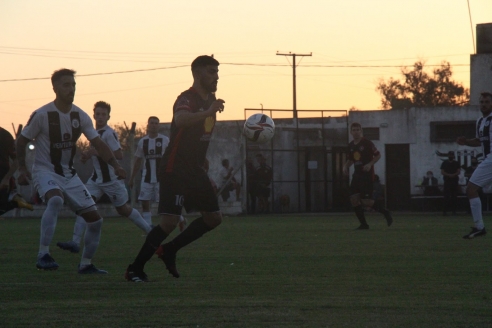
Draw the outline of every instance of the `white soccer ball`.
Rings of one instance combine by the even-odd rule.
[[[267,115],[259,113],[250,116],[246,121],[244,125],[243,132],[244,135],[249,141],[257,143],[265,143],[269,141],[273,138],[275,131],[275,125],[272,119]]]

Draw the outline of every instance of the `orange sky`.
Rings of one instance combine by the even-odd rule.
[[[469,86],[469,66],[469,57],[474,51],[467,1],[461,0],[354,0],[336,1],[328,0],[282,1],[272,0],[228,1],[222,0],[198,1],[122,0],[118,1],[2,0],[0,4],[0,126],[12,131],[11,125],[25,124],[31,112],[55,98],[48,78],[54,70],[64,67],[75,69],[78,73],[75,103],[90,113],[96,100],[105,100],[113,105],[111,123],[136,122],[141,126],[150,115],[157,115],[164,121],[170,121],[172,105],[177,95],[191,85],[192,81],[189,65],[197,55],[212,54],[221,62],[217,96],[226,100],[226,110],[218,119],[243,119],[245,108],[292,108],[292,71],[290,57],[276,56],[276,52],[312,53],[312,57],[299,58],[297,69],[297,109],[348,109],[353,106],[362,110],[380,108],[380,98],[375,89],[378,78],[399,77],[399,65],[412,65],[417,59],[426,59],[428,64],[438,64],[444,60],[450,61],[454,71],[454,79]],[[469,0],[473,25],[492,22],[492,0]],[[132,73],[83,76],[88,74],[120,72],[137,71]],[[345,65],[398,67],[332,67]],[[5,80],[45,78],[40,80],[8,81]]]

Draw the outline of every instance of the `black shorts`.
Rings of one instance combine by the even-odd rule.
[[[193,211],[208,212],[219,212],[218,200],[208,176],[205,171],[191,175],[181,175],[178,173],[166,173],[160,176],[159,199],[159,203],[158,214],[166,214],[181,215],[183,206],[188,213]]]
[[[353,195],[360,194],[361,199],[373,199],[373,178],[371,173],[366,175],[353,175],[352,180],[350,186],[350,194]]]

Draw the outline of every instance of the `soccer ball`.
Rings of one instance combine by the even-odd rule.
[[[257,143],[265,143],[271,140],[274,135],[275,131],[275,125],[272,119],[268,116],[264,114],[258,113],[250,116],[246,121],[244,125],[243,132],[244,135],[249,141]]]

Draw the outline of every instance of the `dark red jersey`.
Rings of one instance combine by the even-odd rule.
[[[0,127],[0,171],[3,177],[4,174],[8,172],[10,168],[10,164],[9,159],[13,160],[16,158],[15,153],[15,142],[13,136],[6,130]]]
[[[363,172],[363,166],[369,163],[375,156],[379,155],[379,152],[373,143],[369,140],[363,137],[356,145],[353,140],[349,143],[348,152],[348,159],[354,163],[354,175],[365,174],[369,174],[373,175],[374,171],[373,166],[369,172]]]
[[[173,118],[171,126],[171,132],[169,144],[165,151],[161,165],[160,174],[176,172],[187,174],[192,174],[198,170],[202,170],[205,161],[206,155],[216,120],[216,114],[200,121],[189,127],[181,128],[177,127]],[[173,113],[184,110],[194,113],[207,110],[216,99],[213,94],[209,94],[208,99],[205,100],[192,88],[180,94],[173,106]]]

